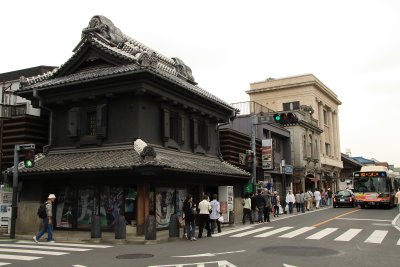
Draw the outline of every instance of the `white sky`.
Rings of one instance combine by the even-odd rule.
[[[79,42],[82,29],[87,26],[92,16],[103,15],[110,19],[122,32],[168,57],[179,57],[190,67],[198,85],[229,103],[248,101],[249,97],[245,92],[251,83],[271,77],[277,78],[312,73],[335,93],[343,104],[339,108],[339,115],[341,139],[341,151],[351,150],[353,156],[372,158],[400,167],[400,143],[396,137],[400,134],[397,116],[400,92],[400,0],[380,0],[373,1],[331,0],[259,0],[246,1],[224,0],[206,0],[196,1],[182,0],[78,1],[72,0],[66,1],[15,0],[0,2],[0,73],[41,65],[60,66],[72,55],[72,50]]]

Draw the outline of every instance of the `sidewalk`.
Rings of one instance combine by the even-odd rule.
[[[180,238],[170,239],[169,236],[169,229],[157,231],[156,236],[157,240],[147,240],[145,243],[145,236],[138,236],[133,233],[126,233],[126,239],[115,239],[115,232],[102,232],[102,239],[91,239],[91,231],[75,231],[55,230],[53,235],[56,242],[86,243],[99,243],[122,244],[151,244],[183,240],[183,229],[180,227]],[[312,211],[308,211],[305,213],[297,213],[295,210],[292,215],[288,213],[286,214],[281,214],[277,217],[274,218],[271,213],[271,222],[288,218],[293,216],[304,215],[308,213],[315,212],[327,209],[328,207],[322,207],[319,209],[315,209]],[[232,225],[226,224],[222,224],[222,231],[234,230],[248,225],[249,224],[243,225],[240,221]],[[32,241],[33,233],[30,234],[16,234],[15,240],[27,240]],[[9,239],[9,235],[6,228],[0,228],[0,239]],[[40,242],[45,242],[46,233],[42,238]],[[400,227],[400,217],[396,222]]]

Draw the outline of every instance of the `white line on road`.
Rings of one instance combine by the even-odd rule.
[[[375,230],[365,241],[365,243],[371,243],[380,244],[383,240],[387,234],[388,232],[389,231],[379,230]]]
[[[319,240],[320,239],[338,230],[338,228],[328,228],[324,229],[306,238],[307,239]]]
[[[254,236],[257,237],[266,237],[282,232],[290,229],[294,227],[283,227],[275,230],[274,230],[258,235]]]
[[[0,247],[0,252],[6,252],[21,253],[34,254],[51,255],[57,256],[69,254],[70,253],[64,252],[47,251],[41,250],[35,250],[19,249],[1,248]]]
[[[88,244],[70,243],[56,243],[40,242],[36,244],[34,242],[30,241],[19,241],[16,243],[23,244],[29,244],[42,245],[57,246],[74,247],[93,248],[109,248],[113,246],[105,245],[94,245]]]
[[[86,248],[88,249],[82,248],[75,248],[65,247],[51,246],[47,246],[29,245],[11,244],[0,244],[0,247],[14,247],[23,248],[42,249],[56,250],[65,251],[76,251],[80,252],[92,250],[93,249]]]
[[[333,240],[338,241],[349,241],[355,237],[358,234],[363,230],[361,229],[350,229],[335,239]]]
[[[311,230],[312,230],[316,227],[303,227],[299,229],[288,233],[280,236],[278,237],[282,238],[292,238],[299,235]]]
[[[216,237],[226,235],[228,235],[232,233],[241,231],[251,229],[253,229],[253,226],[245,226],[247,227],[242,227],[237,229],[231,230],[225,232],[217,233],[219,234],[214,234],[211,236]]]
[[[79,265],[72,265],[72,267],[86,267],[88,266],[81,265],[77,264]]]
[[[171,256],[174,257],[186,258],[189,257],[210,257],[218,255],[229,254],[237,253],[246,252],[246,250],[240,250],[238,251],[232,251],[216,253],[211,253],[195,254],[191,255],[177,256]]]
[[[241,237],[245,236],[258,232],[267,230],[273,228],[271,227],[260,227],[262,228],[258,228],[248,231],[247,231],[243,233],[238,234],[230,236],[231,237]]]
[[[17,255],[1,254],[0,255],[0,259],[4,259],[21,260],[28,261],[32,260],[41,259],[42,257],[25,256]]]
[[[211,264],[216,263],[218,264],[218,267],[237,267],[237,266],[225,260],[221,260],[223,261],[212,261],[208,262],[190,263],[180,264],[162,265],[157,265],[147,266],[150,267],[175,267],[192,266],[194,265],[198,267],[203,267],[207,264]]]
[[[0,262],[0,266],[3,266],[11,264],[12,263],[8,263]]]

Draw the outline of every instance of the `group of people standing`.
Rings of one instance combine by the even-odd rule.
[[[277,191],[273,191],[273,195],[269,189],[258,190],[257,194],[250,193],[246,193],[242,202],[243,208],[243,224],[245,224],[247,216],[249,218],[251,225],[256,219],[258,223],[264,222],[270,222],[270,213],[273,213],[273,217],[279,217],[281,207],[285,208],[287,203],[289,214],[292,214],[295,205],[297,212],[305,212],[305,210],[313,210],[314,207],[318,208],[326,205],[328,206],[332,204],[332,197],[333,193],[329,187],[326,191],[314,189],[313,191],[309,190],[305,192],[299,191],[295,194],[293,194],[292,190],[288,190],[286,197],[282,201]]]
[[[196,205],[193,201],[193,195],[188,195],[185,200],[183,204],[183,217],[185,224],[184,232],[187,240],[196,241],[195,234],[196,225],[195,220],[198,215],[199,232],[198,230],[198,238],[202,238],[204,227],[207,231],[207,237],[211,237],[215,230],[216,227],[219,234],[221,231],[221,223],[219,219],[222,215],[220,208],[220,204],[218,200],[217,201],[218,195],[216,194],[213,195],[213,199],[210,203],[208,195],[204,194],[201,201],[198,205],[198,209],[196,209]]]

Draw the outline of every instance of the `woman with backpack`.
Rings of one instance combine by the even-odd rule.
[[[39,232],[38,231],[37,235],[33,236],[34,243],[38,243],[38,240],[45,234],[46,230],[48,234],[47,241],[50,242],[54,243],[53,236],[53,222],[52,205],[56,198],[54,194],[49,194],[48,199],[45,204],[45,208],[46,214],[40,214],[42,213],[40,207],[38,212],[43,221],[43,226]]]

